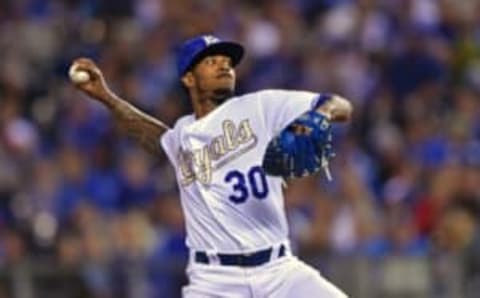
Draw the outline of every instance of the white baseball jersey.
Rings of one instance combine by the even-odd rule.
[[[161,138],[161,143],[175,169],[180,192],[181,202],[186,222],[187,238],[187,246],[195,250],[225,253],[246,253],[270,247],[275,244],[288,240],[288,230],[283,198],[281,178],[266,176],[261,167],[264,154],[269,141],[283,128],[303,113],[312,108],[317,94],[303,91],[265,90],[229,99],[210,113],[199,119],[192,115],[188,115],[179,119],[173,129],[167,131]]]

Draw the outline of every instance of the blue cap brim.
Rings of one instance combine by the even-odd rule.
[[[231,58],[232,62],[232,66],[236,66],[242,59],[244,55],[244,50],[243,46],[234,42],[222,41],[210,45],[198,53],[187,68],[184,73],[188,72],[190,70],[199,62],[204,58],[208,56],[217,55],[224,55]]]

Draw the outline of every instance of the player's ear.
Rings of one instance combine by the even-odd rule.
[[[195,84],[195,79],[192,73],[193,72],[187,72],[181,79],[182,82],[186,88],[190,88],[194,86]]]

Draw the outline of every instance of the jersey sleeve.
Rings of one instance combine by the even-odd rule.
[[[160,143],[162,147],[169,159],[172,164],[175,165],[176,163],[176,157],[175,159],[176,153],[175,155],[177,145],[174,137],[175,135],[175,131],[171,129],[169,129],[162,135],[160,139]]]
[[[313,108],[316,99],[317,99],[320,94],[306,91],[273,90],[266,90],[259,93],[259,103],[261,107],[260,109],[263,116],[265,127],[271,138],[274,136],[295,119],[305,112]]]

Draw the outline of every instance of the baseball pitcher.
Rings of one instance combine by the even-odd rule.
[[[234,68],[241,60],[245,49],[238,43],[225,41],[209,35],[196,37],[185,42],[178,53],[177,66],[180,80],[188,92],[195,113],[180,118],[172,128],[147,115],[114,94],[108,87],[98,67],[90,59],[82,58],[73,61],[70,74],[76,87],[108,107],[126,134],[138,141],[147,151],[157,154],[162,147],[175,169],[187,231],[186,243],[190,250],[190,259],[187,271],[189,283],[183,290],[183,297],[297,297],[347,297],[344,293],[330,283],[315,270],[291,254],[288,238],[288,226],[285,213],[282,186],[283,179],[306,176],[327,168],[328,160],[332,157],[330,122],[349,120],[352,108],[348,101],[338,95],[318,94],[302,91],[264,90],[239,96],[234,96],[235,80]]]

